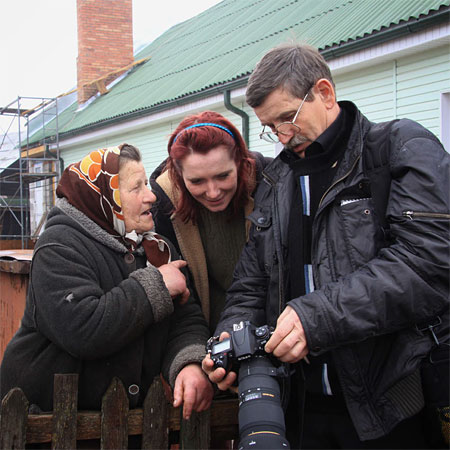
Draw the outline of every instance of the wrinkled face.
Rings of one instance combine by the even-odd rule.
[[[292,126],[285,134],[279,134],[278,137],[280,141],[285,147],[290,149],[302,157],[307,147],[321,135],[331,123],[333,119],[330,115],[329,108],[316,88],[314,91],[314,100],[311,102],[305,101],[295,121],[296,127]],[[294,118],[303,99],[292,96],[286,89],[278,88],[269,94],[263,103],[259,106],[253,109],[260,120],[262,125],[270,128],[275,132],[277,127],[280,123],[292,121]]]
[[[134,230],[139,234],[152,230],[154,225],[152,215],[150,211],[152,204],[156,201],[156,197],[147,185],[148,182],[145,170],[142,162],[128,161],[119,169],[119,190],[126,231],[130,232]]]
[[[226,146],[221,145],[212,149],[206,154],[193,153],[184,158],[181,162],[181,167],[183,179],[187,189],[195,200],[212,212],[216,212],[225,210],[231,201],[237,189],[237,167],[235,161],[230,157],[230,153]]]

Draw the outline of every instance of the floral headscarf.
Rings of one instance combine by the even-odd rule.
[[[56,191],[57,197],[65,197],[69,203],[88,217],[108,233],[123,243],[132,251],[142,242],[149,262],[156,266],[166,263],[170,261],[170,253],[165,242],[155,233],[149,232],[139,235],[134,232],[126,233],[125,225],[119,191],[119,158],[121,149],[126,143],[118,146],[100,149],[91,152],[80,161],[69,165],[63,172]]]

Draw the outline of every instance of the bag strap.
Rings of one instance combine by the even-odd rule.
[[[391,137],[392,126],[400,120],[396,119],[391,121],[373,124],[366,136],[362,157],[363,170],[365,175],[370,180],[370,189],[374,205],[375,211],[387,238],[389,234],[389,226],[386,216],[386,211],[392,177],[390,169]],[[429,333],[430,338],[436,347],[442,344],[437,337],[434,328],[438,329],[442,322],[440,316],[435,317],[434,322],[428,323],[417,324],[416,329],[423,333]]]
[[[391,121],[373,124],[365,138],[365,144],[363,149],[362,160],[364,174],[367,176],[370,182],[372,199],[374,203],[374,207],[383,229],[389,229],[386,217],[386,211],[391,182],[390,162],[391,142],[391,132],[392,126],[400,119],[396,119]]]

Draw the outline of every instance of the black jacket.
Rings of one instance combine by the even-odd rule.
[[[233,323],[248,319],[256,325],[268,324],[275,327],[277,318],[287,303],[295,309],[305,330],[309,350],[314,356],[331,350],[348,409],[361,440],[375,439],[386,434],[404,419],[417,413],[423,406],[419,366],[432,345],[431,339],[417,330],[416,324],[430,321],[439,315],[449,314],[449,185],[450,157],[433,134],[411,120],[401,120],[392,127],[390,138],[390,168],[392,177],[386,213],[392,238],[388,244],[385,240],[367,186],[361,158],[367,134],[373,125],[349,102],[341,102],[340,106],[348,109],[355,117],[347,147],[333,182],[322,198],[313,223],[312,258],[315,292],[291,300],[287,295],[288,278],[296,275],[294,269],[287,266],[287,234],[290,208],[295,182],[288,166],[278,157],[263,172],[264,179],[255,196],[255,208],[250,218],[253,223],[249,241],[236,268],[234,278],[216,334],[231,329]]]
[[[78,408],[83,409],[100,409],[102,396],[115,376],[123,380],[132,408],[142,403],[153,379],[162,371],[166,379],[173,383],[179,370],[188,363],[201,361],[204,355],[204,346],[209,333],[199,305],[192,298],[183,306],[171,298],[159,271],[153,266],[145,267],[146,259],[138,254],[131,261],[126,248],[63,199],[50,213],[45,230],[39,239],[34,252],[30,274],[30,282],[25,311],[21,326],[6,348],[0,371],[1,398],[13,387],[20,387],[31,404],[36,404],[43,410],[52,410],[53,375],[57,373],[79,373]],[[178,258],[172,245],[172,259]]]

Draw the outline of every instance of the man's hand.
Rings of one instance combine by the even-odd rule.
[[[173,407],[177,407],[183,404],[183,417],[186,421],[189,419],[193,410],[200,412],[209,408],[211,404],[214,392],[211,384],[206,376],[203,372],[199,364],[189,364],[182,369],[176,378],[173,397],[174,397]]]
[[[307,345],[304,330],[298,315],[292,307],[287,306],[278,319],[275,330],[271,337],[265,346],[265,352],[271,353],[283,362],[294,363],[306,357],[309,351]]]
[[[236,379],[237,375],[236,373],[231,371],[227,374],[225,368],[220,368],[214,369],[214,363],[211,359],[208,353],[202,362],[202,368],[204,372],[208,375],[210,381],[216,384],[220,390],[225,391],[229,389],[234,392],[237,392],[237,388],[232,386]],[[219,341],[223,340],[230,337],[229,333],[223,331],[220,336]]]
[[[171,262],[167,264],[162,265],[158,268],[163,278],[163,280],[170,294],[173,299],[180,296],[180,302],[181,304],[185,303],[188,299],[190,295],[189,289],[187,287],[186,283],[186,279],[180,269],[188,264],[183,260],[177,260]]]

